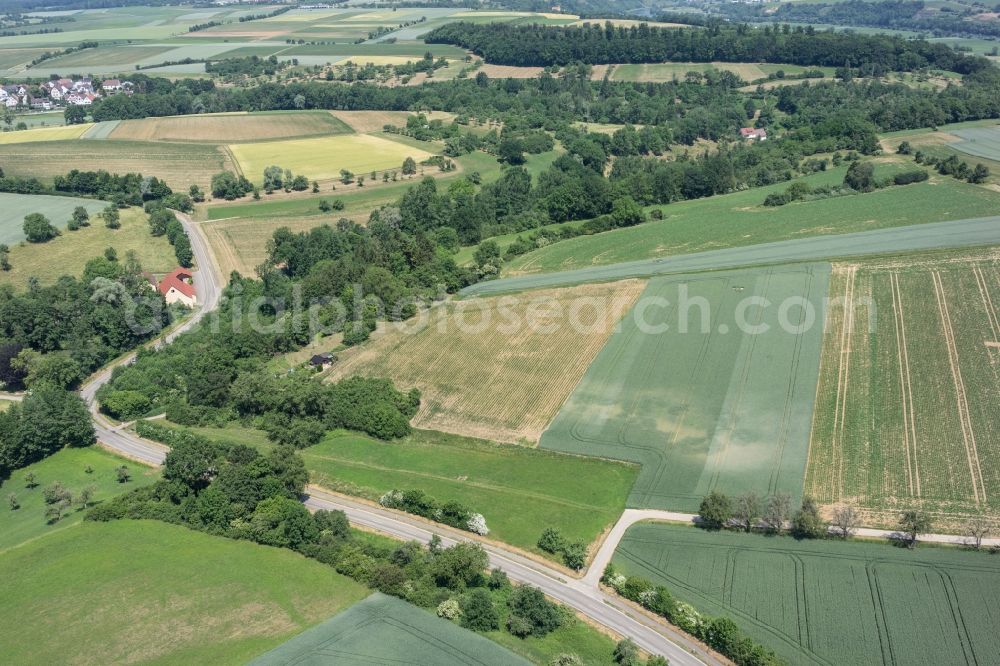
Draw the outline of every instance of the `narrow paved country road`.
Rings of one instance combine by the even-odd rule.
[[[115,367],[132,362],[137,354],[133,352],[117,360],[94,375],[81,388],[80,392],[92,415],[98,439],[106,445],[133,459],[156,465],[162,464],[167,451],[162,445],[142,439],[125,430],[124,426],[113,424],[99,411],[95,396],[98,389],[109,381]],[[175,212],[189,236],[197,268],[193,275],[199,307],[189,318],[168,332],[157,344],[168,343],[193,327],[210,312],[218,306],[221,290],[210,249],[198,227],[189,216],[179,212]]]

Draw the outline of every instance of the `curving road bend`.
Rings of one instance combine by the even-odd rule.
[[[127,457],[146,463],[157,465],[162,464],[168,449],[160,444],[145,440],[125,430],[125,425],[115,425],[99,412],[96,397],[97,390],[109,381],[114,367],[131,363],[137,355],[133,352],[110,364],[95,374],[81,387],[80,392],[92,415],[98,439],[107,446],[118,451]],[[197,224],[188,215],[175,211],[175,215],[182,223],[190,239],[193,252],[198,269],[192,274],[200,306],[189,318],[171,330],[154,344],[170,343],[178,336],[192,328],[217,306],[221,295],[220,281],[214,269],[211,251]]]
[[[440,535],[445,546],[461,541],[479,541],[487,551],[491,566],[503,568],[512,580],[537,586],[551,597],[572,608],[592,621],[618,634],[631,637],[643,650],[666,657],[675,665],[721,664],[719,660],[684,634],[631,608],[621,600],[602,591],[595,582],[567,577],[558,570],[492,543],[483,542],[467,534],[442,526],[428,524],[404,514],[398,514],[311,487],[303,502],[312,510],[323,509],[344,511],[351,523],[403,539],[427,543],[435,533]],[[105,446],[133,460],[154,466],[162,464],[169,449],[161,444],[144,439],[127,429],[129,424],[114,424],[99,412],[96,397],[97,390],[109,381],[114,367],[132,362],[136,353],[130,353],[96,373],[81,389],[81,394],[91,412],[98,440]],[[168,343],[193,327],[218,305],[221,292],[219,277],[215,274],[211,251],[198,226],[189,216],[175,212],[188,233],[198,269],[193,276],[201,306],[191,317],[161,339]]]

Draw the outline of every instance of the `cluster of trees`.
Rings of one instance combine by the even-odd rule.
[[[236,58],[227,58],[206,63],[205,71],[210,74],[225,78],[230,78],[238,76],[248,77],[267,76],[272,76],[278,72],[298,64],[297,59],[280,61],[275,54],[265,58],[253,55],[248,57]]]
[[[0,288],[0,381],[11,390],[47,382],[63,387],[72,387],[93,370],[124,352],[156,336],[169,319],[162,297],[149,289],[138,262],[131,253],[121,262],[113,251],[87,261],[81,278],[63,276],[50,286],[42,287],[33,281],[26,292],[16,293],[9,287]]]
[[[213,197],[229,200],[241,198],[252,192],[257,192],[255,186],[242,175],[237,175],[228,171],[224,171],[214,175],[211,179],[211,190]]]
[[[309,188],[310,183],[307,177],[303,175],[293,175],[291,170],[283,169],[279,166],[269,166],[264,169],[263,176],[263,186],[265,194],[272,194],[275,190],[296,191],[304,191]]]
[[[640,605],[647,610],[663,617],[671,623],[701,640],[739,666],[777,666],[784,663],[778,656],[743,633],[733,621],[726,617],[711,618],[700,613],[687,603],[674,599],[669,590],[663,586],[658,586],[638,576],[627,576],[618,572],[612,563],[605,568],[601,581],[622,596]]]
[[[13,471],[39,461],[65,447],[85,447],[94,443],[96,438],[88,410],[79,396],[50,382],[41,381],[35,383],[31,392],[19,403],[0,413],[0,479],[5,478]],[[0,363],[7,354],[0,347]]]
[[[933,167],[940,175],[949,175],[959,180],[964,180],[970,183],[977,184],[984,183],[990,176],[990,168],[978,162],[974,168],[954,154],[945,157],[941,157],[924,153],[918,150],[914,154],[914,160],[919,164],[923,164]]]
[[[223,536],[295,550],[377,590],[425,607],[476,631],[492,631],[504,626],[515,636],[544,636],[562,625],[576,621],[569,612],[547,600],[539,589],[528,587],[513,588],[502,570],[487,573],[488,557],[479,543],[461,543],[442,549],[436,536],[426,548],[415,541],[396,546],[355,536],[343,512],[321,510],[311,514],[299,500],[309,476],[303,462],[292,447],[280,446],[265,455],[247,446],[215,444],[193,434],[175,431],[160,480],[151,486],[136,489],[93,508],[86,519],[104,521],[131,518],[156,519]]]
[[[121,207],[140,205],[147,201],[161,199],[173,193],[170,187],[164,182],[155,177],[144,177],[139,173],[113,174],[103,170],[85,171],[74,169],[64,176],[56,176],[53,180],[53,187],[56,192],[92,197],[107,200]]]
[[[782,206],[795,201],[812,200],[870,192],[888,187],[906,185],[926,181],[929,174],[921,168],[902,172],[880,179],[875,176],[874,164],[870,162],[855,161],[850,164],[842,184],[836,187],[828,186],[812,186],[808,183],[800,181],[793,183],[782,192],[776,192],[766,195],[762,205],[773,207]]]
[[[579,542],[568,542],[557,529],[550,527],[544,530],[537,543],[538,548],[550,554],[561,554],[566,565],[572,569],[579,571],[585,566],[587,553],[586,544]]]
[[[418,489],[404,490],[394,489],[384,494],[378,501],[384,507],[403,511],[417,515],[460,529],[465,530],[484,536],[490,533],[483,515],[454,500],[442,503]]]
[[[409,421],[419,408],[419,391],[399,392],[388,380],[352,377],[331,385],[315,381],[307,371],[275,376],[260,368],[272,355],[294,350],[309,340],[309,332],[302,329],[302,313],[276,312],[272,301],[260,298],[265,292],[265,283],[236,277],[227,288],[218,331],[206,323],[183,335],[176,343],[158,350],[141,350],[134,364],[114,369],[112,380],[97,392],[103,410],[125,420],[164,409],[173,421],[197,425],[241,419],[265,430],[274,441],[299,447],[315,444],[328,430],[342,428],[361,431],[385,440],[409,434]],[[247,319],[259,316],[260,326],[246,325]]]
[[[944,45],[886,35],[865,35],[832,31],[817,32],[810,26],[753,28],[747,25],[728,26],[715,24],[703,29],[680,30],[644,25],[625,27],[611,24],[588,24],[578,27],[549,27],[538,25],[485,24],[456,22],[438,27],[424,37],[426,42],[454,44],[471,50],[489,63],[520,66],[546,66],[582,62],[587,64],[679,62],[738,62],[759,61],[807,66],[870,66],[878,73],[935,67],[964,74],[991,66],[986,59],[963,55]]]

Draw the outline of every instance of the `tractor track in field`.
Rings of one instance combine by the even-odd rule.
[[[897,358],[899,367],[903,421],[904,443],[909,490],[911,494],[917,497],[921,496],[919,468],[917,457],[917,436],[914,413],[912,388],[904,313],[897,273],[892,271],[889,276],[891,288],[897,340]]]
[[[932,271],[932,275],[937,303],[949,358],[949,363],[956,394],[956,400],[962,433],[963,444],[965,448],[973,490],[973,495],[977,505],[987,502],[977,445],[968,403],[965,385],[960,366],[958,352],[943,283],[939,271]]]

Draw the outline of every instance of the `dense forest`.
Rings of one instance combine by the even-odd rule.
[[[817,31],[809,27],[767,27],[757,29],[744,25],[729,26],[713,25],[703,29],[656,28],[645,25],[627,27],[593,24],[576,27],[547,27],[536,25],[487,24],[456,22],[440,26],[424,37],[426,42],[458,45],[471,50],[492,64],[523,66],[563,65],[575,62],[591,64],[677,62],[758,62],[787,63],[805,66],[868,67],[876,74],[933,67],[965,74],[992,66],[987,60],[961,54],[945,45],[885,35],[864,35],[831,31]]]

